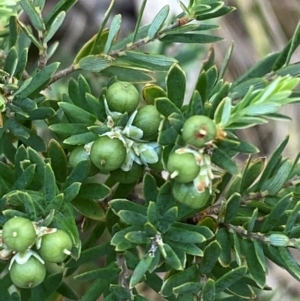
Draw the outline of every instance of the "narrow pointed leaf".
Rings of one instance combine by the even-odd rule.
[[[143,258],[142,258],[134,270],[129,283],[129,287],[132,288],[136,286],[140,281],[146,273],[153,259],[154,258],[148,255],[147,255]]]
[[[159,31],[164,23],[169,13],[170,7],[167,5],[163,7],[155,17],[151,23],[151,24],[148,31],[148,35],[149,39],[153,39]]]

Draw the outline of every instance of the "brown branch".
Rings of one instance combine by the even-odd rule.
[[[60,79],[67,76],[68,75],[77,70],[79,70],[74,68],[74,65],[70,65],[70,66],[60,71],[59,71],[55,74],[54,74],[49,83],[49,85],[50,85]]]

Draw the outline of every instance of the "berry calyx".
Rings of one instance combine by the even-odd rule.
[[[217,133],[217,129],[215,124],[213,120],[206,116],[196,115],[191,117],[186,120],[183,126],[182,133],[182,137],[187,144],[195,147],[200,148],[204,147],[206,143],[215,139]]]
[[[109,87],[106,94],[106,98],[109,109],[114,112],[118,112],[123,113],[127,112],[129,114],[133,112],[137,107],[139,102],[139,93],[138,91],[133,84],[124,81],[120,81],[113,84]]]
[[[33,245],[37,237],[35,227],[31,221],[23,217],[15,217],[8,220],[4,225],[2,231],[2,239],[8,249],[12,250],[16,252],[23,252],[27,249],[32,245]]]

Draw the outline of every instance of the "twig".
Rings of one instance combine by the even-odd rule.
[[[54,74],[49,83],[49,85],[64,77],[65,77],[71,73],[75,71],[79,69],[77,69],[75,70],[74,65],[70,65],[70,66],[60,71],[59,71],[55,74]]]

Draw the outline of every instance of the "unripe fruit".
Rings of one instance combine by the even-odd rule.
[[[23,252],[27,249],[32,245],[33,245],[36,239],[36,232],[33,223],[29,220],[23,217],[15,217],[8,220],[4,225],[2,231],[2,238],[7,247],[12,250],[18,252]]]
[[[123,171],[123,170],[119,168],[120,169],[115,170],[110,173],[112,178],[116,180],[117,182],[127,184],[135,182],[140,178],[142,177],[144,170],[144,166],[142,165],[140,165],[135,162],[133,162],[132,168],[128,171]]]
[[[38,250],[39,255],[46,261],[52,262],[53,263],[57,263],[61,262],[67,257],[70,252],[72,248],[72,241],[70,237],[65,231],[61,230],[58,229],[56,232],[48,234],[43,235],[41,243],[41,247]]]
[[[73,168],[80,162],[84,160],[89,160],[89,155],[86,151],[83,145],[82,146],[78,146],[71,151],[69,158],[69,165]]]
[[[123,113],[127,112],[129,114],[134,111],[137,107],[139,102],[139,93],[138,91],[133,84],[124,81],[120,81],[113,84],[109,87],[106,94],[106,98],[109,109],[114,112],[118,112]]]
[[[37,286],[43,282],[45,278],[46,274],[46,269],[44,265],[36,258],[32,256],[33,257],[30,257],[26,263],[22,264],[20,264],[16,262],[14,262],[10,270],[10,276],[12,281],[17,287],[22,288],[32,288]]]
[[[97,138],[93,144],[91,149],[90,156],[92,163],[98,168],[102,171],[112,171],[117,169],[121,167],[125,160],[126,156],[126,149],[122,141],[117,138],[113,139],[107,136],[102,136]]]
[[[182,203],[191,208],[198,209],[204,209],[208,204],[208,202],[210,198],[210,193],[208,188],[207,188],[202,192],[198,192],[196,188],[194,187],[194,183],[192,182],[185,184],[187,183],[180,183],[175,181],[172,190],[174,198],[179,202]]]
[[[169,156],[169,157],[167,165],[167,169],[170,174],[171,178],[173,178],[177,181],[181,183],[187,183],[193,181],[198,175],[200,171],[200,166],[196,164],[196,161],[194,155],[190,153],[185,153],[179,154],[175,152]]]
[[[161,119],[160,114],[154,105],[148,105],[138,109],[138,111],[134,119],[133,124],[135,126],[139,128],[143,131],[143,134],[142,139],[149,141],[153,141],[157,139],[159,126],[160,126]]]
[[[183,126],[182,132],[182,136],[185,142],[189,145],[193,146],[197,148],[201,148],[205,146],[205,142],[206,143],[214,139],[215,139],[217,131],[215,123],[209,117],[200,115],[196,115],[191,117],[186,120]]]

